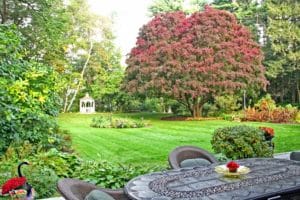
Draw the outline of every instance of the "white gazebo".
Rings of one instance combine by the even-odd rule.
[[[95,111],[95,102],[93,98],[88,95],[90,94],[86,93],[85,97],[81,98],[80,101],[80,113],[84,114],[88,114],[96,112]]]

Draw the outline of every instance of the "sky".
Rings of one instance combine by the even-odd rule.
[[[114,33],[116,37],[116,46],[121,48],[122,54],[122,63],[124,64],[126,54],[128,54],[135,44],[138,33],[140,28],[150,20],[147,9],[153,0],[92,0],[88,0],[92,12],[99,15],[106,16],[110,16],[114,13],[115,18],[114,29]]]

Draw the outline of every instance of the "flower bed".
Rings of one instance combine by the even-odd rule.
[[[149,125],[150,124],[142,119],[141,120],[137,120],[126,118],[120,118],[109,116],[99,116],[92,119],[92,123],[90,125],[91,127],[98,128],[139,128],[144,127]]]

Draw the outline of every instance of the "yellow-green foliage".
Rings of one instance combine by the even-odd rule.
[[[0,155],[6,150],[11,143],[19,144],[26,140],[34,144],[41,143],[47,144],[48,137],[53,133],[57,126],[57,125],[53,117],[58,114],[57,106],[58,100],[56,84],[56,75],[53,71],[52,68],[28,59],[23,59],[25,50],[21,46],[22,38],[15,28],[10,26],[0,25],[0,85],[0,100],[1,104],[0,109],[0,133],[1,137],[0,144]]]

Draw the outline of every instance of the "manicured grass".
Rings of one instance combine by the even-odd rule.
[[[276,153],[290,151],[300,149],[300,124],[277,124],[267,123],[245,122],[232,122],[220,120],[198,121],[164,121],[160,120],[163,114],[138,113],[130,114],[114,114],[118,116],[124,116],[134,118],[143,118],[150,121],[151,127],[131,129],[93,128],[89,126],[91,122],[92,118],[100,114],[85,115],[79,114],[61,114],[58,119],[62,129],[69,130],[72,136],[74,149],[85,159],[94,159],[98,160],[102,159],[114,162],[123,162],[129,164],[166,165],[167,157],[170,151],[174,148],[181,145],[195,145],[212,152],[210,141],[214,130],[220,127],[245,124],[257,127],[262,126],[266,126],[274,128],[275,132],[275,136],[274,140]]]

